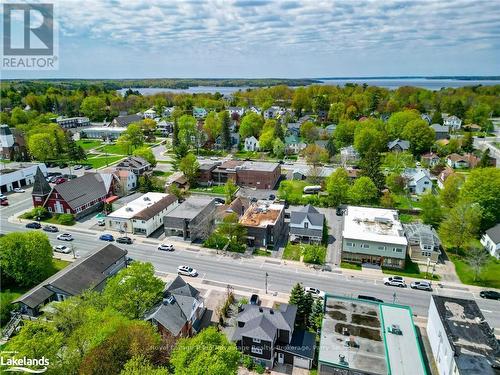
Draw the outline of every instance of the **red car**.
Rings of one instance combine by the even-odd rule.
[[[3,200],[1,200],[0,203],[1,206],[8,206],[9,204],[7,199]]]
[[[60,184],[66,182],[66,179],[64,178],[58,178],[53,182],[56,184]]]

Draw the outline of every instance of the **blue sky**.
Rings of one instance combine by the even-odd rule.
[[[113,78],[180,77],[293,77],[435,75],[498,75],[500,64],[500,14],[497,1],[477,1],[461,0],[431,1],[355,0],[349,1],[295,0],[218,0],[196,1],[156,0],[60,0],[58,4],[60,71],[44,72],[4,72],[4,78]]]

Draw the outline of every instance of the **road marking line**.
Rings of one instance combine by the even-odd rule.
[[[494,312],[490,310],[486,310],[482,309],[483,312],[488,313],[492,313]]]

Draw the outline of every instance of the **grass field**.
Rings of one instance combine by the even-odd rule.
[[[393,197],[395,202],[396,208],[409,209],[421,208],[420,207],[420,202],[416,201],[414,201],[410,198],[404,195],[399,195],[393,194]]]
[[[282,258],[290,260],[299,261],[302,251],[301,245],[295,245],[288,243],[285,248],[283,254]]]
[[[195,192],[207,193],[211,194],[224,195],[224,185],[217,185],[219,186],[205,187],[201,187],[190,189],[190,191]]]
[[[75,142],[80,146],[86,151],[96,147],[100,146],[102,142],[98,140],[85,139],[81,139]]]
[[[432,270],[429,266],[429,274],[425,273],[426,266],[423,267],[423,273],[420,269],[418,264],[413,262],[407,257],[404,270],[395,270],[387,268],[382,267],[383,274],[393,275],[397,275],[407,277],[423,279],[430,278]],[[434,275],[433,280],[438,280],[441,278],[437,275]]]
[[[460,256],[448,253],[449,258],[452,260],[455,266],[456,272],[462,283],[472,285],[474,285],[492,288],[500,288],[500,260],[496,260],[494,257],[490,257],[487,263],[478,276],[478,280],[474,280],[474,273],[470,266],[467,263],[465,258]]]
[[[127,153],[125,149],[123,147],[116,144],[107,144],[109,145],[105,145],[99,148],[97,151],[104,153],[114,154],[121,155],[127,155]]]
[[[253,255],[262,256],[270,256],[271,254],[271,252],[261,249],[256,249],[255,251],[254,249]]]
[[[85,163],[86,164],[92,165],[93,168],[100,168],[106,166],[107,162],[109,165],[123,158],[122,156],[109,156],[107,157],[98,157],[87,159]]]
[[[345,262],[341,262],[340,267],[346,269],[357,270],[361,271],[362,267],[360,266],[362,265],[356,264]]]

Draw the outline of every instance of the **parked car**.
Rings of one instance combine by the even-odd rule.
[[[358,299],[360,299],[370,301],[381,303],[385,302],[384,301],[380,299],[376,298],[372,296],[362,295],[358,295]]]
[[[133,242],[133,241],[130,237],[124,236],[122,237],[120,237],[116,239],[117,242],[123,244],[132,244]]]
[[[73,239],[72,235],[69,233],[61,233],[63,234],[59,234],[57,237],[58,240],[68,241],[72,241]]]
[[[481,291],[480,293],[480,297],[482,298],[489,299],[500,300],[500,293],[495,291]]]
[[[24,189],[20,188],[14,188],[13,191],[17,193],[24,193],[25,191]]]
[[[55,226],[51,225],[47,225],[42,228],[42,229],[47,232],[58,232],[58,228]]]
[[[84,170],[88,170],[92,169],[92,166],[90,165],[86,165],[82,168],[84,168]]]
[[[100,240],[107,241],[111,242],[114,241],[114,237],[110,234],[102,234],[99,238]]]
[[[322,291],[317,288],[311,287],[305,287],[304,289],[306,293],[310,293],[314,298],[322,298],[322,300],[325,296],[325,292]]]
[[[105,226],[105,221],[104,219],[100,219],[97,221],[97,225],[100,226]]]
[[[67,179],[60,177],[58,178],[53,182],[56,184],[61,184],[67,181],[65,180]]]
[[[36,229],[40,229],[41,227],[40,223],[36,222],[33,222],[26,224],[25,228]]]
[[[127,257],[126,260],[126,264],[129,265],[134,261],[134,259],[130,257]]]
[[[403,288],[407,287],[403,277],[399,276],[392,276],[383,279],[384,283],[384,285],[389,286],[403,287]]]
[[[174,251],[174,249],[173,245],[169,244],[161,244],[158,246],[158,250],[165,251]]]
[[[78,170],[83,168],[83,166],[78,164],[79,165],[75,165],[73,168],[74,170]]]
[[[8,199],[7,196],[3,195],[5,194],[0,194],[0,200],[4,200]]]
[[[0,200],[0,206],[9,206],[9,203],[7,199],[2,199],[4,200]]]
[[[259,296],[256,294],[252,294],[250,298],[250,301],[249,301],[251,305],[260,305],[261,302]]]
[[[69,254],[71,251],[72,250],[68,247],[64,245],[57,245],[59,246],[54,246],[53,249],[56,252],[67,254]]]
[[[180,265],[177,270],[179,275],[183,275],[187,276],[196,277],[198,274],[196,270],[186,265]]]
[[[416,289],[428,291],[432,291],[432,286],[430,282],[426,281],[415,281],[411,283],[410,286],[412,289]]]
[[[273,194],[270,194],[268,198],[268,200],[274,201],[276,198],[277,197]]]

